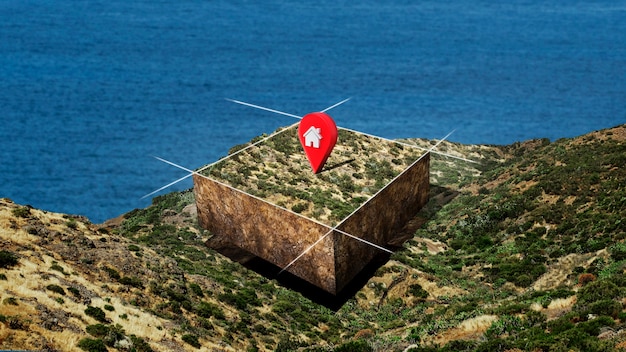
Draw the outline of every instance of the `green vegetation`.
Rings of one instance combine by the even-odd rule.
[[[105,323],[107,322],[106,315],[104,311],[100,308],[98,307],[88,306],[85,310],[85,314],[92,317],[96,320]]]
[[[201,347],[201,345],[198,339],[198,337],[192,334],[186,334],[182,336],[182,340],[194,347],[199,348]]]
[[[24,207],[18,207],[13,209],[12,212],[13,215],[20,218],[29,218],[31,214],[31,210],[30,207],[26,206],[22,206]]]
[[[8,297],[3,300],[3,304],[7,305],[11,305],[15,306],[19,305],[16,298],[14,297]]]
[[[366,341],[362,340],[354,340],[356,341],[352,341],[345,343],[338,347],[334,349],[334,352],[372,352],[373,350],[372,348]]]
[[[84,338],[79,341],[78,346],[80,348],[88,352],[106,352],[108,351],[103,341],[99,339]]]
[[[193,219],[185,223],[167,221],[170,214],[180,214],[183,208],[194,201],[192,191],[157,196],[149,208],[130,212],[115,233],[123,235],[139,248],[148,248],[171,260],[176,269],[170,281],[125,273],[144,282],[144,289],[130,286],[136,300],[131,302],[171,322],[174,333],[196,348],[205,340],[218,340],[238,350],[317,351],[403,351],[412,345],[410,351],[570,351],[613,350],[624,339],[613,333],[625,329],[626,315],[623,304],[626,291],[626,233],[622,222],[626,215],[624,142],[587,137],[574,140],[540,140],[503,147],[483,147],[473,150],[486,158],[481,165],[466,165],[433,155],[430,202],[418,215],[413,238],[404,243],[357,293],[336,306],[321,304],[315,294],[281,284],[254,271],[256,264],[240,265],[205,245],[209,235]],[[356,203],[361,180],[371,178],[383,180],[390,175],[387,169],[405,160],[401,149],[387,151],[394,156],[378,167],[351,170],[349,179],[335,168],[319,176],[295,177],[282,181],[280,191],[274,183],[282,177],[277,170],[301,167],[293,162],[295,148],[281,139],[274,142],[279,154],[269,165],[247,165],[230,176],[229,183],[255,179],[258,194],[278,193],[299,200],[284,207],[303,214],[315,211],[318,202],[340,214]],[[496,316],[467,340],[457,339],[450,333],[484,317]],[[341,185],[340,192],[312,186],[305,191],[299,186],[320,177],[322,181]],[[126,280],[114,268],[102,268],[103,272],[117,282]],[[462,147],[449,143],[442,146],[452,151]],[[141,299],[145,291],[150,293],[152,300]],[[220,165],[212,171],[228,169],[229,165]],[[366,148],[357,141],[350,141],[358,148]]]
[[[74,230],[78,228],[78,224],[75,218],[69,218],[65,224],[69,229],[73,229]]]
[[[61,286],[54,284],[50,284],[46,286],[46,290],[47,289],[53,292],[54,292],[63,296],[65,295],[65,291]]]
[[[0,268],[4,268],[5,269],[10,268],[18,264],[18,257],[13,253],[9,251],[5,250],[0,250]]]
[[[55,262],[53,262],[50,268],[52,270],[58,271],[59,272],[66,276],[69,276],[69,273],[65,272],[65,269],[57,263]]]

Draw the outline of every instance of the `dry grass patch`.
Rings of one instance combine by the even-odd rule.
[[[532,288],[536,291],[544,291],[554,289],[560,286],[565,285],[570,286],[576,283],[567,277],[572,273],[574,268],[578,266],[587,267],[596,259],[600,257],[607,259],[609,253],[604,249],[594,253],[578,254],[574,253],[558,258],[554,264],[550,264],[547,268],[547,271],[534,282]]]

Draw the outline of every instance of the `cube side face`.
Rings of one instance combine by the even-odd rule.
[[[218,236],[222,236],[235,245],[282,268],[286,266],[293,260],[330,231],[328,227],[295,214],[202,176],[194,175],[194,188],[200,225]],[[336,286],[333,236],[326,236],[293,264],[287,271],[333,294],[337,293]]]
[[[394,238],[395,233],[401,230],[411,218],[415,216],[428,201],[429,193],[429,176],[430,154],[428,153],[419,160],[337,227],[340,230],[383,247]],[[335,244],[335,252],[337,287],[339,291],[351,280],[381,251],[370,245],[338,233]]]

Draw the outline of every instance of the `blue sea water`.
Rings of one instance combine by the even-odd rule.
[[[456,129],[450,140],[466,143],[503,144],[534,138],[571,137],[626,122],[626,1],[491,1],[469,0],[447,1],[308,1],[92,0],[2,0],[0,10],[0,196],[48,210],[85,215],[97,223],[151,203],[140,197],[187,173],[153,159],[154,154],[193,169],[224,156],[230,147],[297,121],[291,118],[234,104],[223,98],[237,99],[299,115],[324,109],[350,96],[352,100],[330,111],[338,125],[390,138],[413,137],[439,138]],[[164,192],[192,187],[188,179]]]

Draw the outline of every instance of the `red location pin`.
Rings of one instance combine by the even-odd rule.
[[[298,132],[298,136],[313,170],[315,173],[319,173],[322,169],[325,163],[332,151],[336,143],[338,134],[336,125],[334,121],[330,116],[323,112],[315,112],[305,115],[302,119],[299,125]]]

